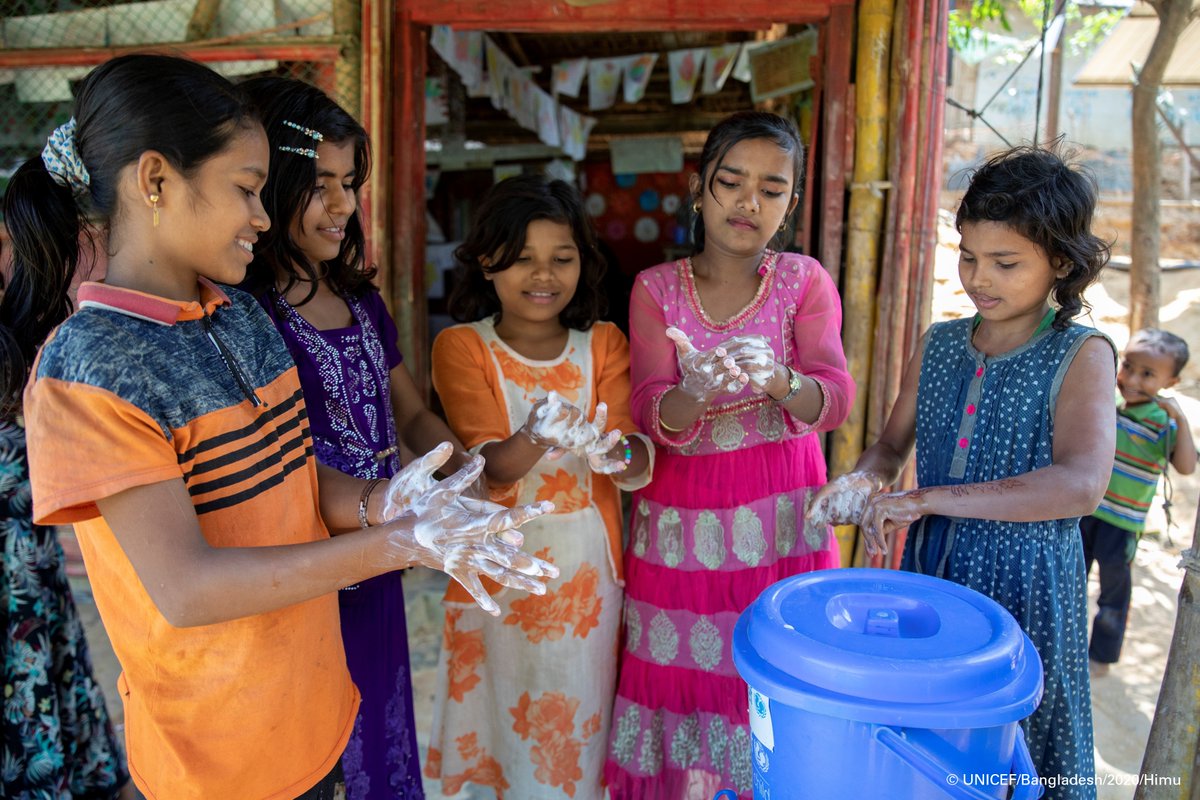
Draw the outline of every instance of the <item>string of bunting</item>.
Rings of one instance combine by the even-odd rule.
[[[521,126],[536,133],[544,144],[560,148],[574,160],[583,160],[596,118],[577,112],[558,101],[558,97],[579,98],[586,77],[588,110],[597,111],[613,107],[619,92],[625,103],[637,103],[643,98],[652,72],[659,60],[658,52],[606,58],[576,58],[553,64],[550,93],[538,86],[526,69],[519,68],[485,32],[456,30],[446,25],[433,26],[431,47],[459,76],[471,97],[489,96],[494,107],[509,114]],[[816,35],[811,31],[777,42],[739,42],[667,52],[666,60],[670,74],[671,101],[677,105],[692,102],[698,86],[702,95],[718,93],[730,77],[750,84],[755,102],[779,94],[778,85],[789,91],[801,90],[808,75],[808,60],[794,50],[797,43],[810,54],[815,53]],[[765,88],[757,85],[765,75],[758,63],[794,65],[798,60],[801,80],[792,75],[774,77]],[[775,59],[763,58],[774,50]]]

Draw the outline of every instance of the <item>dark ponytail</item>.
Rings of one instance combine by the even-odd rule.
[[[72,312],[68,291],[83,256],[82,247],[91,245],[92,224],[106,227],[117,214],[119,172],[149,149],[158,151],[186,177],[194,173],[205,161],[224,150],[235,136],[257,122],[258,116],[237,88],[210,68],[182,58],[161,55],[137,54],[115,58],[95,68],[81,83],[74,103],[74,130],[64,136],[77,167],[63,185],[39,156],[28,161],[13,174],[3,200],[4,215],[11,241],[12,268],[0,306],[0,415],[10,416],[18,406],[36,350],[50,332]]]
[[[3,297],[0,302],[0,391],[0,419],[10,418],[20,404],[20,395],[36,350],[49,333],[71,313],[71,306],[67,292],[80,260],[80,240],[88,237],[71,189],[58,183],[48,171],[40,156],[25,162],[11,177],[3,202],[4,217],[11,241],[12,274],[3,284]]]

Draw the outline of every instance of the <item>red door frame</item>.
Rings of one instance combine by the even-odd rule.
[[[815,208],[820,217],[818,254],[827,268],[837,276],[841,256],[848,134],[851,128],[847,103],[850,76],[854,18],[853,0],[796,0],[785,4],[774,0],[689,0],[507,0],[501,6],[491,0],[395,0],[392,8],[389,88],[374,84],[364,85],[364,116],[370,117],[372,107],[391,122],[385,148],[380,137],[380,165],[390,164],[390,224],[383,240],[391,243],[375,250],[388,260],[381,270],[383,289],[397,319],[402,348],[418,385],[427,385],[428,344],[424,296],[425,171],[423,111],[426,45],[429,25],[448,24],[457,28],[572,33],[595,31],[694,30],[742,30],[763,28],[774,23],[822,23],[821,75],[816,76],[820,101],[813,144],[821,159],[820,196],[812,198],[812,181],[806,182],[806,208]],[[364,0],[364,18],[377,13],[371,0]],[[385,98],[384,108],[367,99],[372,94]],[[371,29],[364,24],[364,40]]]

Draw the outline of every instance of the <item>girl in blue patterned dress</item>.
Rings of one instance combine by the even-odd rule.
[[[1045,691],[1040,707],[1022,724],[1035,766],[1047,785],[1046,799],[1095,798],[1092,723],[1087,660],[1086,578],[1078,522],[1095,508],[1105,491],[1114,449],[1115,354],[1111,343],[1097,331],[1070,321],[1083,309],[1082,295],[1107,260],[1108,246],[1090,232],[1096,193],[1091,182],[1048,150],[1027,146],[989,159],[974,175],[955,218],[961,237],[959,270],[961,283],[979,312],[972,318],[934,324],[925,334],[903,378],[901,390],[880,440],[864,452],[853,471],[831,483],[813,500],[810,519],[861,525],[868,553],[884,553],[888,534],[911,525],[901,567],[955,581],[992,597],[1011,612],[1035,644],[1045,668]],[[919,489],[887,493],[882,489],[896,481],[915,444]]]

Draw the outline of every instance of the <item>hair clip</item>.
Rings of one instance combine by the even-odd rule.
[[[281,145],[277,149],[281,151],[302,155],[314,159],[319,159],[319,155],[315,149],[307,148],[300,148]]]
[[[324,139],[323,134],[317,131],[288,120],[282,120],[283,124],[301,132],[318,142],[323,142]]]

